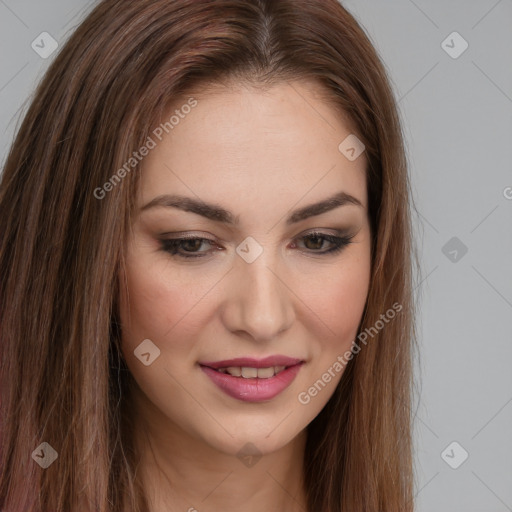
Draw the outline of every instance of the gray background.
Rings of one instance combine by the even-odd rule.
[[[416,206],[415,227],[422,260],[422,275],[418,277],[416,290],[420,303],[419,331],[420,355],[418,371],[419,395],[415,427],[417,512],[512,512],[512,274],[510,270],[512,244],[512,0],[349,0],[341,2],[352,12],[370,36],[389,71],[402,116]],[[0,0],[0,38],[1,42],[0,105],[2,124],[0,139],[2,163],[29,98],[52,57],[43,60],[30,45],[45,30],[61,44],[94,4],[84,0]],[[446,38],[456,30],[469,45],[465,52],[453,59],[442,47],[454,53],[462,48],[460,39]],[[461,465],[463,450],[470,455]]]

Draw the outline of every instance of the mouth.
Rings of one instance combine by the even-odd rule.
[[[247,379],[255,378],[264,379],[271,378],[285,370],[288,366],[273,366],[265,368],[244,367],[240,367],[230,366],[231,367],[221,368],[215,370],[221,373],[228,374],[234,377],[239,377]]]
[[[304,362],[303,360],[282,356],[271,356],[263,359],[242,358],[220,361],[199,363],[201,370],[210,378],[213,383],[225,393],[233,398],[244,401],[255,402],[269,401],[287,388],[295,378]]]

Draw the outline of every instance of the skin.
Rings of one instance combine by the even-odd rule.
[[[312,386],[353,344],[369,291],[371,243],[365,172],[365,153],[351,163],[337,147],[354,130],[321,96],[320,86],[313,82],[278,83],[265,91],[239,85],[221,85],[196,93],[197,105],[144,159],[138,201],[139,208],[161,194],[179,194],[217,204],[239,217],[239,226],[229,226],[171,207],[157,207],[135,212],[133,229],[127,242],[125,268],[120,272],[121,286],[120,306],[123,354],[137,385],[132,408],[137,426],[135,435],[142,457],[140,469],[152,511],[236,511],[243,504],[244,511],[306,511],[302,477],[306,427],[316,417],[332,395],[343,374],[342,370],[305,406],[297,396]],[[274,399],[260,403],[242,402],[223,393],[202,371],[197,363],[245,356],[259,358],[276,354],[296,357],[305,361],[293,383]],[[291,211],[329,197],[341,190],[359,199],[363,206],[348,204],[288,226],[284,222]],[[207,238],[216,242],[182,244],[180,253],[203,253],[207,256],[188,260],[164,251],[159,240],[186,234]],[[326,240],[303,237],[314,229],[333,236],[340,229],[355,237],[339,253],[321,255],[334,244]],[[263,247],[263,254],[249,264],[234,250],[249,235]],[[144,339],[149,339],[160,349],[160,356],[145,367],[133,352]],[[236,454],[250,441],[262,455],[257,463],[247,468]]]

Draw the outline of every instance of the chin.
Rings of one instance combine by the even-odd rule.
[[[277,451],[291,442],[297,435],[301,433],[302,429],[290,431],[290,426],[282,426],[283,417],[279,417],[274,420],[265,422],[260,422],[256,425],[249,420],[237,422],[236,428],[231,428],[227,427],[225,431],[220,425],[216,429],[210,428],[204,434],[203,440],[213,448],[222,453],[233,456],[238,456],[250,454],[266,455]]]

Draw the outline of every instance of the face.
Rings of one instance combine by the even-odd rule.
[[[126,243],[126,267],[121,273],[120,311],[122,326],[122,351],[137,385],[139,415],[150,415],[154,424],[226,454],[234,455],[249,441],[265,454],[287,445],[316,417],[332,395],[344,372],[338,358],[352,347],[368,295],[371,243],[367,199],[364,153],[351,162],[337,147],[353,131],[321,97],[318,86],[308,81],[274,85],[265,92],[241,87],[222,87],[185,98],[166,119],[179,109],[181,115],[168,134],[160,128],[152,138],[156,146],[145,156],[132,233]],[[310,208],[335,196],[343,200]],[[188,103],[194,108],[179,108]]]

